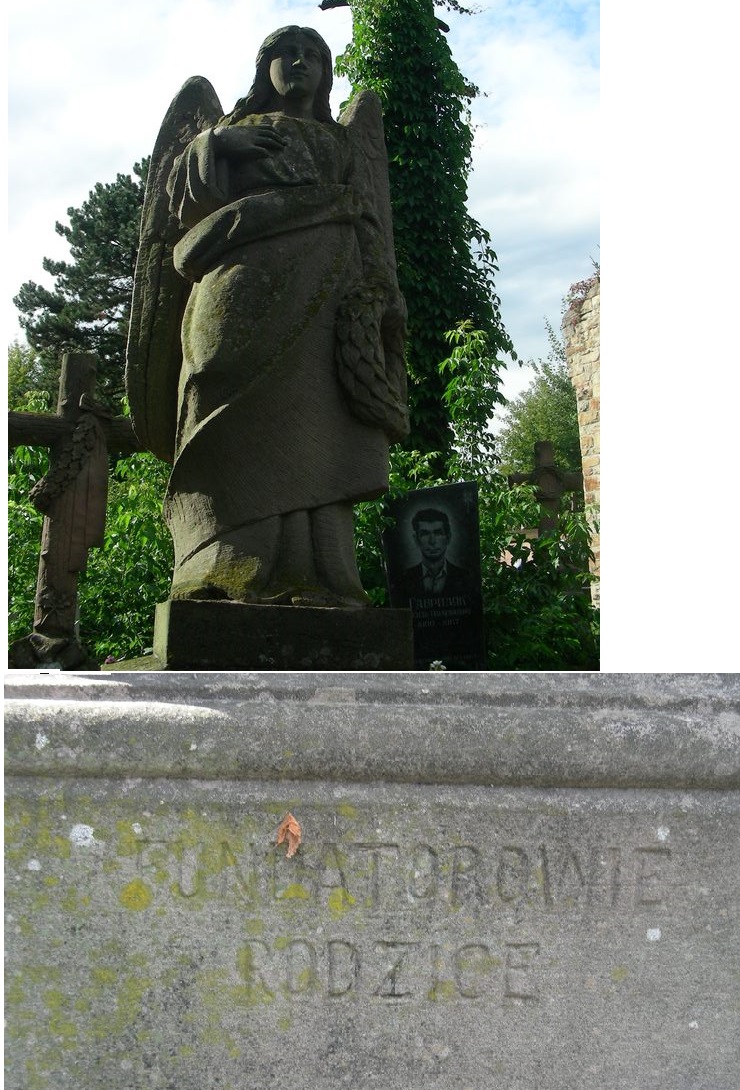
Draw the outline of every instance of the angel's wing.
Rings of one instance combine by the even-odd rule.
[[[392,222],[387,150],[385,142],[381,101],[375,92],[364,90],[355,95],[339,116],[339,123],[347,127],[358,144],[369,167],[371,184],[374,196],[376,212],[381,224],[385,246],[385,255],[388,269],[395,283],[396,264]]]
[[[224,111],[210,82],[202,77],[193,77],[187,81],[173,100],[165,116],[151,157],[145,194],[126,357],[126,386],[134,430],[142,445],[165,461],[173,462],[175,441],[179,375],[182,359],[180,336],[182,319],[191,286],[173,267],[172,249],[185,230],[170,210],[166,184],[175,159],[199,132],[215,124]]]
[[[382,427],[391,442],[400,441],[408,434],[407,384],[404,351],[406,308],[398,286],[393,231],[387,155],[380,98],[373,91],[360,91],[340,115],[339,122],[346,126],[359,149],[368,171],[374,211],[380,226],[381,244],[373,256],[371,279],[348,293],[337,314],[337,361],[340,380],[355,414],[366,423]]]

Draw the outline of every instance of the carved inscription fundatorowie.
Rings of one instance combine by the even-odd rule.
[[[141,839],[136,842],[135,863],[137,875],[145,881],[148,872],[164,865],[176,878],[168,889],[171,896],[190,899],[200,895],[226,903],[253,906],[290,902],[317,905],[323,897],[331,907],[332,895],[339,895],[347,906],[361,905],[365,911],[407,913],[422,904],[443,912],[463,907],[477,913],[507,906],[537,910],[568,910],[580,905],[622,910],[662,904],[667,895],[673,852],[669,845],[616,844],[604,841],[585,852],[566,841],[519,844],[506,843],[486,849],[469,843],[449,846],[362,841],[326,844],[302,849],[290,866],[272,847],[266,849],[253,842],[243,849],[226,840],[188,844],[184,839]]]

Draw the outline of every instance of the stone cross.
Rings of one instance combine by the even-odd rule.
[[[562,495],[568,491],[583,491],[583,477],[581,472],[565,471],[558,468],[555,462],[553,444],[549,441],[539,441],[534,444],[535,454],[535,469],[529,474],[520,473],[509,475],[508,480],[510,486],[525,483],[535,484],[537,491],[537,499],[542,508],[538,529],[541,534],[556,528]]]
[[[44,514],[32,633],[11,645],[10,668],[38,668],[49,664],[64,669],[89,669],[94,666],[78,639],[77,575],[85,570],[89,548],[102,545],[106,510],[109,448],[128,455],[139,449],[130,421],[123,417],[113,418],[109,411],[95,401],[96,358],[93,354],[66,354],[63,359],[56,415],[9,412],[9,446],[40,445],[50,448],[49,472],[34,486],[30,496],[34,506]]]

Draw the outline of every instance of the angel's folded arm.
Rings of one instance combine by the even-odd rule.
[[[214,131],[209,129],[197,135],[175,160],[167,184],[167,191],[170,198],[170,209],[186,227],[192,227],[209,214],[228,202],[228,188],[222,160],[216,157]]]

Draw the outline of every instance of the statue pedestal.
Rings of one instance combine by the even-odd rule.
[[[227,1090],[501,1090],[729,1090],[738,1086],[737,1040],[740,861],[739,676],[718,674],[458,673],[234,673],[42,674],[20,670],[6,678],[6,1085],[14,1090]],[[302,829],[301,845],[291,858],[276,840],[288,811]]]
[[[276,670],[390,671],[413,669],[413,641],[411,611],[398,609],[352,609],[254,605],[225,601],[169,600],[155,607],[154,655],[164,670]]]

